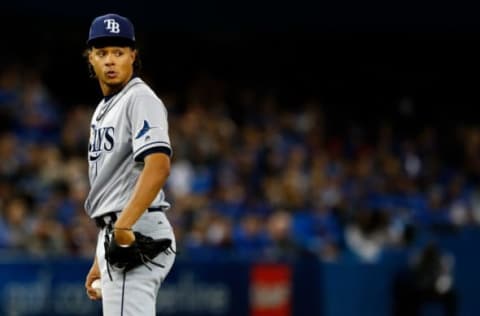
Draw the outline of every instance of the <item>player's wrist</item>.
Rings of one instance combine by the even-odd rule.
[[[118,227],[114,226],[113,229],[113,230],[126,231],[131,231],[134,230],[130,227]]]
[[[115,230],[123,230],[125,231],[132,230],[133,222],[124,216],[119,217],[121,218],[116,219],[118,220],[114,223],[113,228]]]

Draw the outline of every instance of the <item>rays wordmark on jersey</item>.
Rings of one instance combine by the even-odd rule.
[[[91,126],[91,131],[88,149],[89,153],[89,160],[94,161],[98,159],[104,151],[109,152],[114,148],[115,142],[114,133],[115,129],[111,126],[107,127],[101,127],[97,128],[93,123]]]

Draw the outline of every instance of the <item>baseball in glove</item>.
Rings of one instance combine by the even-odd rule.
[[[135,240],[130,246],[123,246],[116,243],[113,232],[110,236],[107,235],[104,243],[107,266],[112,266],[118,269],[121,269],[126,272],[131,270],[141,265],[144,265],[151,270],[149,263],[163,268],[163,265],[153,261],[154,258],[159,254],[163,252],[168,254],[173,252],[171,245],[172,241],[168,238],[160,239],[154,239],[139,232],[134,231]],[[110,271],[108,271],[110,276],[111,279]]]

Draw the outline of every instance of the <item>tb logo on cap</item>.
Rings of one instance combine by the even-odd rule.
[[[106,23],[106,29],[110,31],[110,33],[114,33],[116,34],[120,33],[120,24],[113,19],[105,19],[104,22],[105,25]]]

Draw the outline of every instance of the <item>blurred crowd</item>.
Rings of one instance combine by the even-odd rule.
[[[448,143],[444,139],[445,130],[437,126],[426,126],[404,134],[409,127],[392,121],[356,122],[339,133],[328,115],[331,104],[323,104],[317,97],[306,98],[299,104],[284,105],[275,91],[239,85],[205,76],[178,90],[160,90],[159,94],[169,111],[170,136],[174,151],[171,173],[165,190],[172,207],[167,214],[175,229],[180,253],[185,256],[214,257],[232,256],[269,260],[310,257],[332,262],[348,255],[369,262],[375,262],[391,250],[405,249],[422,240],[480,225],[480,127],[453,124],[448,131]],[[43,256],[60,255],[93,256],[98,230],[84,212],[83,205],[88,189],[86,158],[90,120],[95,104],[64,105],[58,103],[38,73],[13,65],[0,70],[0,249],[4,252]]]

